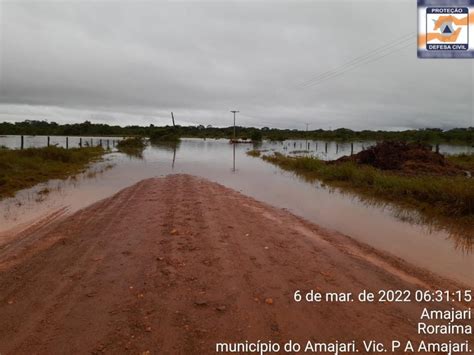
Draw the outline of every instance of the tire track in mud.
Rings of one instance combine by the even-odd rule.
[[[11,248],[0,260],[18,254],[18,264],[0,270],[0,333],[6,335],[0,342],[0,352],[8,354],[39,353],[49,354],[72,353],[140,353],[145,352],[202,354],[213,353],[216,342],[234,342],[259,339],[283,342],[290,339],[302,342],[309,340],[390,339],[395,331],[399,339],[416,338],[412,319],[419,317],[420,304],[296,304],[291,299],[296,289],[355,293],[363,289],[412,289],[414,285],[384,266],[368,261],[366,255],[376,252],[350,241],[347,237],[326,231],[286,212],[261,203],[222,186],[189,175],[175,175],[163,178],[144,180],[61,221],[43,227],[28,239],[31,249],[56,235],[62,237],[46,247],[22,256],[22,249]],[[457,286],[406,265],[387,256],[385,261],[397,270],[413,275],[432,287]]]
[[[223,290],[233,290],[233,292],[227,291],[225,302],[232,312],[244,315],[244,321],[237,325],[238,332],[234,334],[221,334],[221,339],[228,341],[238,341],[244,337],[245,329],[252,327],[269,331],[270,339],[275,342],[281,341],[279,327],[275,314],[270,305],[265,304],[265,299],[270,300],[271,292],[262,288],[260,282],[253,276],[258,273],[265,273],[270,279],[273,272],[265,269],[263,259],[267,259],[271,263],[275,263],[261,250],[265,250],[262,245],[252,250],[246,250],[242,244],[242,239],[250,237],[251,232],[253,237],[259,232],[246,228],[242,230],[238,229],[239,225],[245,227],[246,221],[235,216],[234,211],[239,207],[235,205],[235,199],[229,198],[225,209],[209,208],[204,219],[212,226],[213,232],[221,237],[218,251],[222,261],[222,268],[226,272],[220,283]],[[214,185],[207,185],[205,191],[201,191],[201,194],[208,195],[210,200],[209,206],[219,206],[219,199],[225,198],[227,194],[216,189]],[[251,317],[254,312],[259,314],[258,318]],[[226,318],[225,323],[231,320]],[[255,340],[260,336],[255,335]],[[265,331],[262,336],[267,335]]]
[[[51,248],[61,248],[61,261],[68,261],[67,266],[61,272],[62,279],[60,283],[53,281],[54,285],[44,287],[48,292],[42,303],[44,307],[36,303],[29,310],[33,322],[31,331],[35,335],[29,339],[19,339],[27,343],[43,342],[41,333],[60,331],[61,326],[57,326],[61,321],[54,322],[54,314],[64,315],[67,311],[84,293],[77,290],[82,286],[81,280],[88,280],[96,271],[100,264],[100,260],[93,261],[92,254],[99,248],[104,246],[104,239],[98,239],[96,243],[86,244],[89,235],[84,237],[80,223],[84,212],[80,210],[72,219],[71,228],[67,228],[61,222],[55,229],[67,232],[62,232],[61,242],[55,244]],[[113,217],[108,223],[101,224],[104,218],[115,216],[116,219],[126,209],[128,204],[139,191],[140,185],[132,189],[123,191],[106,202],[95,204],[88,213],[90,217],[86,227],[98,230],[97,237],[109,235],[109,231],[115,220]],[[25,270],[20,277],[32,282],[37,277],[39,273],[47,274],[52,273],[50,269],[43,270],[40,266],[40,270],[31,271]],[[8,298],[15,299],[22,295],[22,286],[12,290]],[[21,325],[22,333],[29,334],[29,325],[25,321]],[[35,255],[45,267],[49,265],[44,262],[49,256]],[[79,240],[72,240],[68,237],[78,231]],[[21,347],[14,352],[22,352]],[[69,251],[64,248],[65,244],[69,247]],[[54,340],[53,336],[49,341]],[[85,269],[84,265],[89,265]],[[70,282],[64,281],[69,279]],[[67,302],[63,301],[67,298]]]

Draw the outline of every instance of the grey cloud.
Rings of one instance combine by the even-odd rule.
[[[420,60],[416,58],[416,8],[412,1],[264,1],[185,1],[173,2],[79,1],[1,2],[0,119],[18,120],[40,116],[62,122],[90,119],[117,124],[153,124],[167,123],[169,111],[174,111],[188,124],[230,125],[230,108],[241,110],[240,123],[244,125],[301,128],[309,121],[312,127],[370,129],[473,126],[473,65],[471,60]],[[309,88],[301,88],[298,84],[412,32],[413,45]]]

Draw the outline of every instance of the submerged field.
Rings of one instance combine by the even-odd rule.
[[[249,145],[239,144],[233,145],[225,141],[188,139],[175,146],[156,144],[147,144],[142,159],[127,156],[118,152],[107,154],[106,161],[91,164],[90,172],[78,174],[74,179],[56,180],[40,185],[50,193],[38,197],[29,190],[15,195],[15,199],[2,199],[0,203],[0,236],[21,225],[27,225],[31,221],[53,213],[66,206],[69,213],[73,213],[103,198],[110,197],[122,189],[144,179],[183,172],[212,180],[277,207],[289,209],[298,215],[325,228],[336,230],[357,240],[368,244],[377,249],[387,251],[413,264],[454,279],[465,282],[472,279],[474,238],[466,238],[466,234],[472,235],[472,231],[466,228],[458,229],[459,223],[454,220],[444,220],[430,216],[423,217],[411,208],[398,208],[379,199],[361,199],[349,189],[333,189],[331,184],[302,178],[292,173],[284,173],[278,168],[260,159],[256,159],[246,155]],[[274,148],[283,151],[285,146],[293,148],[294,142],[276,143],[263,143],[260,148],[269,152]],[[336,144],[328,144],[328,155],[322,158],[336,159]],[[97,175],[93,173],[109,165],[114,167]],[[348,148],[340,145],[339,150],[347,154]],[[324,151],[324,146],[319,142],[319,152]]]
[[[328,163],[313,157],[289,157],[279,153],[271,155],[261,155],[254,150],[247,153],[252,156],[260,156],[264,160],[276,165],[285,170],[293,171],[298,174],[310,179],[318,179],[331,186],[338,187],[356,192],[367,198],[391,202],[395,202],[399,205],[415,208],[424,214],[442,217],[454,218],[462,224],[471,224],[474,219],[474,184],[473,179],[462,175],[447,176],[423,174],[407,174],[394,171],[389,171],[378,169],[372,166],[358,164],[352,161],[344,161],[337,164]],[[472,169],[474,158],[471,154],[447,158],[467,171]]]
[[[23,150],[18,150],[0,149],[0,199],[6,197],[13,196],[16,191],[34,186],[39,183],[47,181],[51,179],[61,179],[78,173],[85,169],[89,163],[100,158],[105,151],[100,147],[93,147],[66,149],[52,146],[43,148],[31,148]]]
[[[129,156],[133,156],[138,158],[142,157],[143,150],[144,150],[146,146],[146,142],[144,138],[140,137],[130,137],[122,140],[117,143],[117,150],[128,155]]]

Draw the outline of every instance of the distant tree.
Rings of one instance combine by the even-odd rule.
[[[255,130],[251,133],[250,137],[252,141],[257,142],[262,140],[262,132],[261,134],[260,130]]]
[[[153,135],[160,140],[171,140],[181,137],[188,137],[231,138],[233,134],[233,127],[216,128],[208,125],[205,129],[203,125],[195,126],[158,127],[153,125],[147,126],[132,125],[123,127],[115,125],[99,124],[88,121],[72,124],[59,124],[42,120],[27,120],[22,122],[11,123],[7,122],[0,122],[0,135],[58,135],[127,136],[136,136],[149,137]],[[271,140],[300,139],[315,139],[345,141],[364,140],[384,141],[382,140],[415,141],[426,143],[438,143],[443,142],[465,144],[470,145],[474,144],[474,127],[464,128],[455,128],[448,130],[442,130],[438,128],[416,129],[401,131],[371,131],[367,130],[357,131],[341,128],[333,130],[326,130],[318,129],[307,132],[303,130],[279,129],[264,127],[260,129],[252,127],[238,127],[237,135],[241,138],[246,137],[257,139],[259,135]]]

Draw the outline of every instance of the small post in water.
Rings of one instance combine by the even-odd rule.
[[[68,137],[66,137],[66,149],[68,149],[69,143]]]
[[[21,150],[25,149],[24,148],[24,137],[22,134],[21,139]]]
[[[79,147],[82,148],[82,138],[80,138],[79,141]]]
[[[354,146],[353,148],[353,142],[351,142],[351,155],[355,154],[354,153],[354,148],[353,150]]]
[[[50,145],[50,136],[48,136],[47,139],[47,147],[51,146]]]

